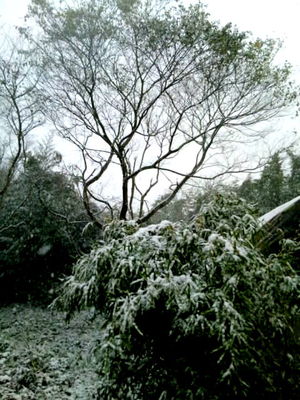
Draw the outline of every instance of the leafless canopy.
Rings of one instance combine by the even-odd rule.
[[[2,43],[0,59],[0,125],[1,129],[0,136],[0,167],[1,171],[0,188],[0,202],[8,189],[20,160],[24,154],[25,150],[25,139],[28,134],[43,123],[43,119],[42,115],[37,86],[39,79],[34,72],[33,66],[31,62],[32,53],[26,51],[22,45],[7,39]]]
[[[40,48],[39,61],[43,69],[43,77],[40,87],[48,105],[47,115],[61,135],[75,144],[81,151],[83,163],[81,174],[84,203],[91,217],[96,219],[90,207],[90,200],[97,200],[113,212],[112,204],[99,194],[101,182],[106,182],[115,173],[120,177],[120,186],[112,189],[121,200],[117,218],[136,218],[141,224],[171,200],[190,178],[201,177],[209,159],[228,145],[243,139],[243,129],[250,135],[248,128],[275,115],[292,100],[294,95],[287,84],[289,70],[287,66],[280,68],[271,65],[278,46],[274,41],[251,40],[248,34],[240,33],[229,25],[223,27],[211,22],[200,4],[186,8],[179,6],[172,8],[165,2],[143,1],[85,1],[55,9],[50,1],[32,0],[30,16],[36,20],[38,36],[25,32]],[[163,179],[172,182],[169,196],[153,208],[149,208],[147,200],[154,189]],[[216,173],[236,172],[235,165],[228,165]]]

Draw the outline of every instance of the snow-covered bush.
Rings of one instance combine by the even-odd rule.
[[[190,224],[165,222],[140,229],[134,222],[115,223],[106,229],[104,242],[78,261],[74,268],[73,275],[65,282],[62,294],[56,301],[56,305],[66,310],[69,314],[83,307],[92,306],[102,311],[107,318],[97,347],[99,359],[99,399],[148,400],[248,399],[252,398],[265,399],[299,398],[299,333],[296,328],[299,317],[299,278],[284,257],[278,256],[265,257],[255,246],[253,238],[260,227],[250,207],[235,197],[217,196]]]

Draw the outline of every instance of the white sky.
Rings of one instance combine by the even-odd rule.
[[[207,6],[207,10],[211,15],[214,20],[218,20],[223,24],[231,22],[243,30],[250,30],[256,35],[262,37],[270,37],[283,39],[285,43],[282,53],[282,59],[286,59],[291,62],[294,66],[300,70],[300,54],[299,47],[300,26],[299,22],[300,12],[300,0],[202,0]],[[29,0],[0,0],[0,24],[12,25],[21,24],[26,11]],[[182,0],[187,4],[196,0]]]
[[[254,34],[263,38],[278,38],[284,40],[284,47],[281,52],[282,58],[287,60],[292,63],[295,68],[300,68],[300,56],[299,45],[300,27],[299,23],[300,11],[300,0],[206,0],[207,10],[215,20],[219,20],[223,24],[231,22],[239,27],[240,29],[252,31]]]
[[[29,2],[28,0],[0,0],[0,22],[2,26],[2,24],[13,25],[17,25],[22,24],[23,18],[26,13],[27,9],[27,6]]]

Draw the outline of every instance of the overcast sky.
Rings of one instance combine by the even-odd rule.
[[[299,45],[300,27],[299,23],[300,11],[300,0],[207,0],[206,2],[208,11],[214,19],[219,20],[223,24],[231,22],[237,25],[240,29],[252,31],[254,34],[263,38],[278,38],[284,40],[284,46],[281,52],[281,59],[286,59],[293,64],[294,68],[300,69],[300,56]]]
[[[207,10],[211,15],[214,20],[218,20],[223,24],[231,22],[241,28],[239,29],[252,31],[256,36],[278,38],[284,40],[284,47],[281,52],[280,60],[287,60],[292,63],[294,69],[300,73],[300,54],[299,47],[300,26],[299,22],[300,10],[300,0],[206,0]],[[22,24],[29,0],[0,0],[0,24],[11,25]],[[186,5],[195,0],[185,0]]]

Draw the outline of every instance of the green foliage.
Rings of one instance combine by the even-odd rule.
[[[289,175],[287,178],[287,182],[288,190],[289,194],[296,197],[300,194],[300,155],[292,151],[288,151],[288,155],[290,159],[291,163],[291,170]]]
[[[256,204],[259,200],[259,192],[260,194],[259,187],[259,183],[256,182],[258,181],[253,181],[250,176],[248,176],[237,189],[238,194],[252,204]],[[260,213],[263,214],[263,211]],[[263,208],[266,209],[266,208],[267,207]]]
[[[300,195],[300,158],[298,154],[292,150],[288,150],[286,158],[283,153],[277,152],[269,159],[262,172],[260,178],[253,180],[249,177],[237,188],[237,193],[246,200],[256,205],[261,215],[273,209],[283,203],[292,199]],[[285,172],[282,165],[284,160],[290,164],[290,166]]]
[[[106,316],[104,330],[98,345],[100,381],[99,398],[130,400],[176,399],[189,400],[212,399],[282,399],[287,392],[289,399],[299,399],[299,334],[296,330],[296,323],[299,319],[299,278],[288,262],[285,249],[280,256],[265,257],[254,245],[253,238],[259,227],[252,208],[234,196],[223,196],[217,195],[211,203],[202,208],[191,224],[165,222],[140,229],[134,222],[115,223],[106,230],[103,243],[81,258],[74,267],[73,275],[66,280],[61,296],[53,303],[58,307],[67,311],[70,317],[76,310],[92,305]]]
[[[88,251],[90,244],[89,231],[83,236],[82,231],[89,220],[82,207],[80,196],[76,191],[71,179],[61,172],[58,167],[62,157],[57,153],[48,150],[46,153],[41,152],[36,155],[28,155],[24,163],[24,167],[12,183],[7,192],[0,209],[0,294],[0,302],[32,299],[46,301],[53,297],[53,289],[64,272],[69,274],[71,262],[84,251]]]
[[[161,209],[150,219],[150,223],[158,223],[165,220],[176,222],[177,221],[182,221],[189,222],[194,216],[198,214],[201,207],[202,206],[210,202],[215,195],[219,193],[226,195],[237,191],[236,185],[231,185],[214,180],[206,182],[200,187],[182,191],[180,196],[175,197],[169,204]],[[154,202],[154,206],[158,204],[165,199],[169,193],[162,195]],[[251,201],[250,203],[255,203],[255,201]],[[246,196],[247,200],[249,200]]]
[[[190,219],[195,213],[196,204],[198,199],[199,194],[188,191],[190,192],[185,192],[180,196],[174,198],[169,204],[158,211],[149,221],[151,224],[158,223],[163,220],[174,221],[186,221]],[[168,194],[164,194],[157,199],[154,203],[154,207],[155,206],[168,197]]]
[[[268,163],[263,169],[262,174],[258,183],[257,184],[259,188],[260,196],[261,200],[260,201],[262,213],[264,213],[274,208],[282,203],[283,197],[283,189],[284,177],[282,167],[282,162],[279,154],[275,153],[271,158]]]

